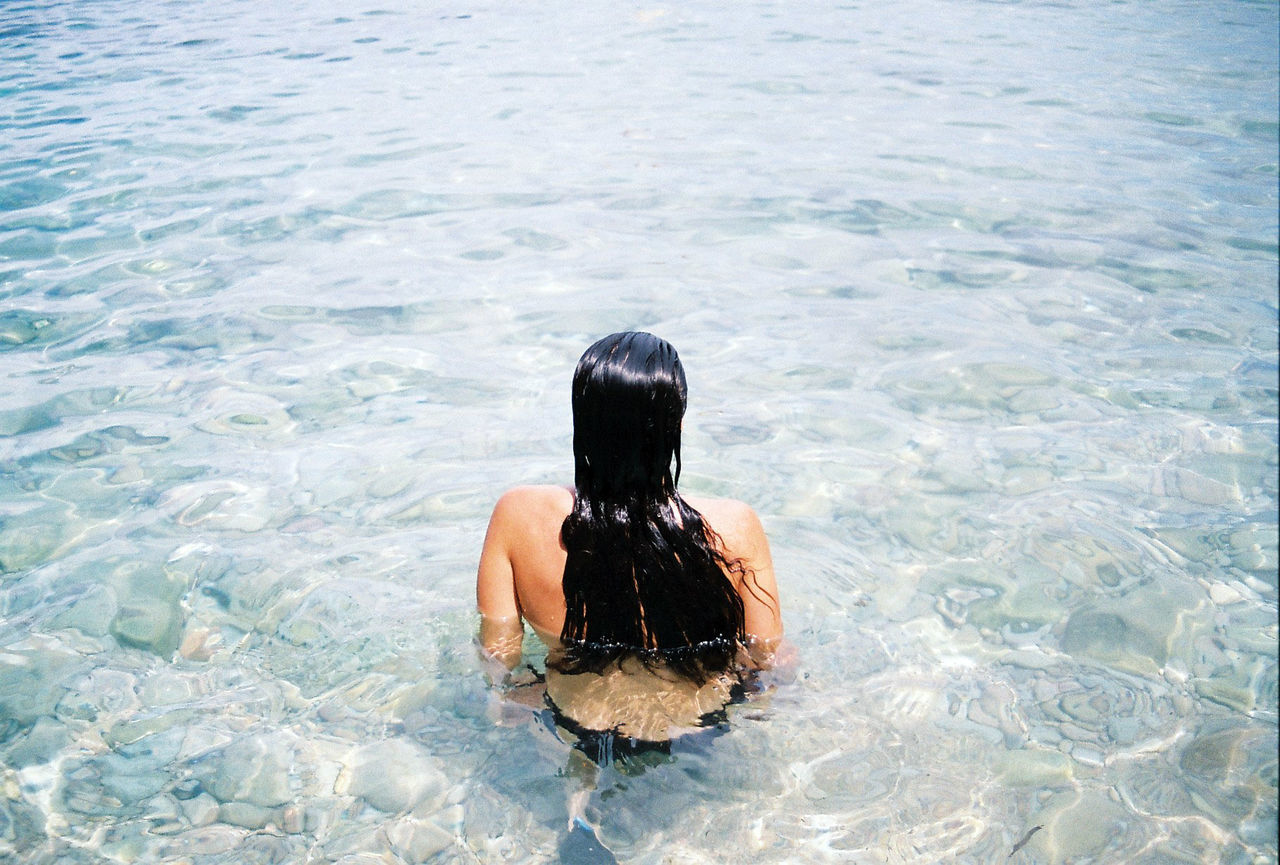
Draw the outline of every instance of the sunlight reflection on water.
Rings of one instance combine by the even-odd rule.
[[[1267,3],[994,3],[856,5],[631,6],[590,17],[563,4],[437,9],[234,3],[180,6],[119,1],[7,5],[0,45],[0,368],[8,385],[0,393],[0,851],[29,862],[164,861],[553,861],[564,830],[566,749],[516,704],[494,705],[471,650],[473,570],[489,506],[506,485],[569,479],[568,376],[582,347],[610,330],[651,328],[680,348],[691,380],[684,486],[749,500],[764,515],[781,576],[786,625],[802,664],[764,700],[736,708],[728,734],[642,772],[611,771],[587,811],[623,862],[1276,861],[1276,6]]]

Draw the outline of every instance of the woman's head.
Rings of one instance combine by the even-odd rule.
[[[679,478],[681,426],[686,403],[686,378],[676,350],[664,340],[645,332],[625,332],[609,335],[590,346],[582,356],[574,374],[572,392],[574,431],[575,483],[580,493],[595,500],[613,500],[636,496],[665,498],[673,493]]]

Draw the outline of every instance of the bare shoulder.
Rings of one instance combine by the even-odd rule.
[[[552,485],[529,485],[510,488],[498,499],[493,511],[492,523],[501,526],[523,527],[551,520],[561,520],[572,510],[574,497],[571,488]]]
[[[571,509],[573,504],[573,493],[571,488],[557,485],[525,485],[511,488],[500,497],[497,506],[506,509],[521,510],[555,508]]]
[[[573,507],[573,492],[566,487],[548,486],[517,486],[506,491],[493,506],[493,516],[489,518],[489,530],[485,534],[485,548],[494,554],[511,555],[525,555],[531,549],[542,549],[546,546],[558,544],[559,527]]]
[[[724,540],[731,551],[754,546],[764,534],[762,525],[756,513],[747,503],[734,499],[687,497],[689,504],[701,513],[706,521]]]

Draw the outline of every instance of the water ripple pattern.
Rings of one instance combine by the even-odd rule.
[[[487,690],[472,646],[474,569],[489,507],[506,485],[570,480],[568,380],[580,350],[611,330],[653,329],[680,348],[691,378],[684,486],[746,499],[765,515],[798,666],[774,677],[710,747],[679,748],[665,763],[606,769],[586,807],[599,841],[621,863],[1273,863],[1277,862],[1277,4],[1263,0],[623,3],[218,2],[15,0],[0,11],[0,859],[37,864],[119,862],[558,862],[574,778],[567,751],[520,703]]]

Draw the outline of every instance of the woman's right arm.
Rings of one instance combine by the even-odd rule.
[[[760,667],[771,667],[783,636],[783,627],[776,579],[767,537],[758,516],[748,505],[737,503],[729,552],[730,558],[738,558],[747,569],[736,586],[744,607],[745,630],[748,638],[748,648],[753,662]]]

